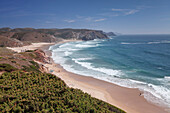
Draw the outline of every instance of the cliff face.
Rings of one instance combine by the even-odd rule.
[[[104,33],[108,36],[116,36],[116,34],[112,32],[111,32]]]
[[[73,39],[86,40],[101,39],[108,39],[108,38],[102,31],[92,30],[84,30],[86,29],[79,30],[75,30],[71,29],[69,30],[63,31],[59,31],[57,34],[57,31],[54,35],[57,37],[60,37],[65,39],[72,38]]]
[[[11,47],[16,46],[21,46],[27,43],[38,42],[55,42],[59,39],[68,39],[83,40],[88,41],[86,40],[101,39],[108,39],[107,35],[102,31],[97,30],[79,29],[43,29],[25,28],[18,28],[14,29],[6,28],[1,28],[0,31],[0,39],[2,42],[2,38],[3,36],[3,40],[6,39],[8,43],[9,41],[11,45],[10,45]],[[5,43],[0,43],[3,46],[9,46],[9,44]],[[11,43],[13,42],[14,44]]]

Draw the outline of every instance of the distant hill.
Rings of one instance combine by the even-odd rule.
[[[0,36],[0,47],[22,47],[20,46],[31,44],[27,42],[23,42],[21,41],[16,39],[10,38],[4,36]]]
[[[59,40],[57,39],[70,39],[81,40],[85,40],[102,39],[108,39],[108,36],[102,31],[98,30],[80,29],[43,29],[25,28],[17,28],[13,29],[9,28],[0,28],[0,39],[2,42],[2,36],[6,41],[6,43],[0,43],[1,46],[21,46],[29,43],[36,42],[55,42]],[[10,44],[10,45],[8,44],[9,42]]]
[[[104,33],[108,36],[116,36],[116,34],[112,32],[106,32]]]

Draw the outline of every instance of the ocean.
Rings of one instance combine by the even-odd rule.
[[[170,107],[170,35],[122,35],[120,36],[111,37],[111,39],[104,39],[98,40],[98,39],[91,41],[80,41],[54,45],[49,48],[52,52],[52,57],[55,62],[59,64],[68,71],[85,76],[89,76],[106,81],[125,87],[132,88],[137,88],[142,91],[144,91],[144,97],[149,101],[162,106],[166,106]]]

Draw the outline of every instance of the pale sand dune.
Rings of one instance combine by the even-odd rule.
[[[121,87],[117,85],[107,82],[90,77],[81,76],[81,75],[74,74],[65,70],[59,65],[53,62],[50,64],[44,64],[44,66],[48,68],[48,71],[53,70],[52,74],[54,74],[64,80],[66,84],[70,87],[81,89],[83,91],[88,93],[92,96],[107,102],[120,108],[124,110],[128,113],[165,113],[169,111],[164,111],[164,109],[148,102],[144,98],[141,94],[141,97],[140,94],[141,92],[137,89],[133,89]],[[24,47],[28,49],[28,50],[33,49],[41,48],[46,49],[45,51],[48,56],[51,54],[47,49],[52,44],[43,43],[45,44],[39,43],[35,43],[32,45]],[[24,48],[22,47],[18,47],[16,48],[9,48],[11,49],[18,52],[22,50]],[[61,43],[72,41],[73,40],[68,40],[60,42]]]

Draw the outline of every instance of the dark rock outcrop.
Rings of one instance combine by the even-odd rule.
[[[108,36],[116,36],[116,34],[112,32],[106,32],[104,33]]]

